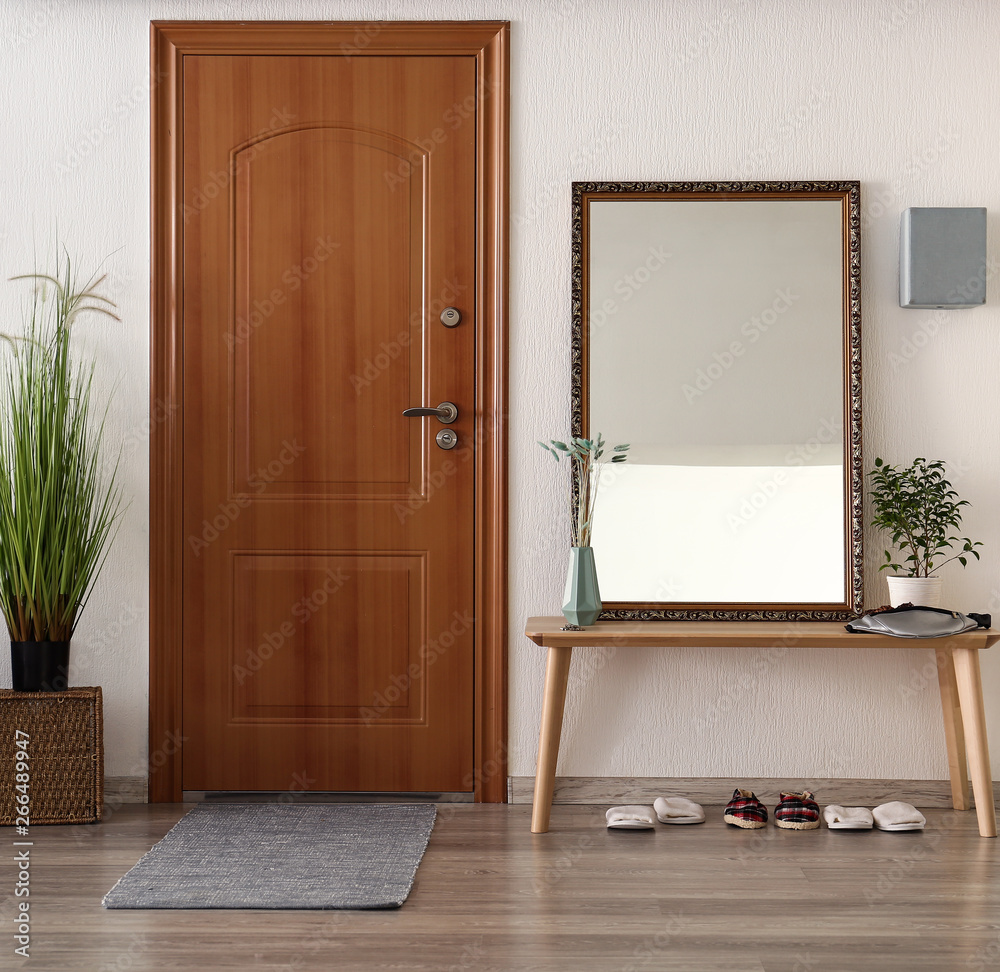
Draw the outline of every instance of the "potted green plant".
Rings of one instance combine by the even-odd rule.
[[[18,691],[59,691],[67,686],[70,640],[105,559],[121,509],[121,494],[116,482],[117,464],[106,474],[102,443],[105,414],[91,414],[94,364],[77,359],[70,353],[70,329],[83,314],[101,314],[117,320],[111,301],[97,292],[103,276],[78,288],[69,259],[57,260],[55,275],[29,274],[12,279],[36,282],[25,335],[4,335],[10,350],[0,374],[0,605],[11,639],[12,685]]]
[[[566,457],[571,464],[571,475],[569,503],[571,516],[571,554],[563,608],[563,614],[571,624],[583,626],[593,624],[600,614],[602,607],[591,540],[595,509],[602,471],[608,460],[603,460],[606,444],[600,432],[594,440],[575,436],[566,443],[556,440],[538,443],[558,461]],[[610,463],[626,462],[629,444],[613,446]]]
[[[876,457],[874,469],[870,471],[871,484],[870,495],[874,511],[872,525],[889,535],[892,549],[884,551],[885,561],[878,569],[904,572],[887,578],[892,606],[910,602],[927,606],[939,606],[941,577],[936,573],[944,564],[957,560],[964,568],[970,556],[978,560],[980,543],[956,535],[962,521],[962,508],[971,505],[960,498],[945,475],[945,464],[939,460],[929,462],[923,458],[916,458],[908,467],[895,467]]]

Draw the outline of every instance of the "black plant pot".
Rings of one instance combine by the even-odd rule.
[[[12,687],[14,691],[29,692],[58,692],[66,689],[68,685],[70,642],[17,642],[11,641]]]

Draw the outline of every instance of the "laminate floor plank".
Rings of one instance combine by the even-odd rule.
[[[529,834],[530,806],[443,805],[410,898],[399,911],[349,912],[285,911],[104,911],[99,899],[189,808],[181,805],[123,805],[99,825],[32,828],[32,938],[30,967],[47,972],[293,970],[345,970],[349,972],[716,972],[867,972],[976,970],[1000,972],[1000,843],[979,837],[974,813],[929,810],[927,831],[911,834],[737,830],[722,823],[721,808],[706,808],[709,820],[703,825],[662,827],[652,832],[613,832],[605,828],[603,807],[555,806],[550,834]],[[0,969],[17,968],[10,918],[16,905],[11,882],[0,892]]]

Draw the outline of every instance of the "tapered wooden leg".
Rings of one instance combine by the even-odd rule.
[[[567,686],[572,654],[572,647],[549,647],[548,651],[533,802],[531,833],[544,833],[548,831]]]
[[[952,651],[958,692],[964,724],[965,736],[980,833],[984,837],[997,837],[997,829],[982,691],[979,654],[979,649],[957,648]]]
[[[968,810],[970,806],[968,773],[964,732],[961,706],[959,701],[953,661],[951,651],[945,648],[936,648],[936,657],[946,740],[953,808],[957,810]]]

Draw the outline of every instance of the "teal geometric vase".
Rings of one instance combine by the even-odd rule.
[[[562,610],[567,620],[572,624],[587,626],[595,623],[602,608],[595,564],[593,548],[589,546],[572,548]]]

